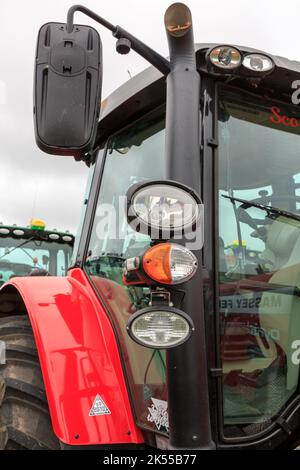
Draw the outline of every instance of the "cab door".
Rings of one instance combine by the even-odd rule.
[[[222,372],[221,398],[222,408],[221,436],[225,442],[252,441],[279,429],[281,420],[288,420],[287,409],[293,409],[299,397],[300,301],[300,218],[299,210],[300,128],[288,128],[273,121],[274,105],[291,118],[297,115],[296,107],[264,99],[229,88],[219,87],[218,92],[217,116],[218,164],[216,169],[217,199],[217,248],[218,270],[217,274],[219,335],[218,340]],[[287,439],[287,434],[283,433],[282,440]]]

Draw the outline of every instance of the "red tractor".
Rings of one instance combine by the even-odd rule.
[[[155,447],[161,449],[272,449],[297,447],[300,437],[300,212],[300,64],[253,49],[220,44],[194,44],[191,13],[185,5],[176,2],[166,10],[165,20],[170,56],[167,60],[120,27],[112,24],[88,9],[78,5],[70,8],[66,23],[48,23],[39,30],[36,57],[34,104],[36,142],[41,149],[50,154],[69,155],[90,165],[88,196],[71,266],[66,277],[44,276],[12,278],[0,290],[0,339],[6,351],[6,363],[0,366],[0,446],[4,449],[71,449],[90,448],[109,449]],[[75,10],[84,13],[113,32],[118,53],[127,54],[131,49],[149,61],[152,66],[123,85],[101,104],[102,57],[100,36],[93,28],[73,23]]]

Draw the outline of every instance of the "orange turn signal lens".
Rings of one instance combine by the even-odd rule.
[[[170,284],[170,285],[183,283],[190,279],[195,273],[197,269],[197,259],[193,253],[183,246],[168,242],[166,243],[161,243],[154,246],[147,250],[143,257],[143,269],[147,276],[156,282],[163,284]]]
[[[171,267],[170,259],[171,253],[171,243],[163,243],[154,246],[148,250],[145,254],[143,258],[143,268],[146,274],[152,279],[158,282],[168,284],[172,284]]]

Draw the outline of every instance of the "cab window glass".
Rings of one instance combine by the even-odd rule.
[[[228,89],[223,89],[220,94],[218,124],[219,144],[219,307],[221,327],[221,351],[223,370],[223,402],[225,433],[226,437],[243,436],[254,434],[268,427],[297,392],[299,379],[299,357],[296,353],[300,343],[300,203],[300,113],[297,107],[255,98],[251,95],[234,93]]]
[[[165,178],[164,143],[165,136],[164,127],[164,117],[162,111],[158,110],[113,136],[108,142],[102,178],[85,267],[86,271],[107,309],[118,332],[118,336],[137,418],[140,423],[150,429],[157,430],[150,411],[160,399],[166,403],[167,394],[165,376],[165,352],[143,347],[135,343],[126,332],[126,322],[135,311],[149,305],[149,287],[124,286],[122,276],[124,259],[142,254],[150,245],[150,238],[132,230],[127,223],[124,198],[130,186],[138,182]],[[168,432],[167,428],[162,425],[160,432]]]
[[[66,253],[62,250],[59,250],[57,254],[57,275],[60,276],[64,276],[66,275],[67,263],[68,261],[66,257]]]

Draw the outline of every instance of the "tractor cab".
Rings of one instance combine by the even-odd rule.
[[[217,412],[215,425],[226,443],[254,441],[278,428],[277,420],[299,399],[300,320],[300,108],[291,101],[292,83],[289,78],[285,84],[276,80],[276,74],[284,74],[278,65],[272,75],[265,75],[263,79],[244,77],[203,76],[199,103],[202,143],[199,148],[199,160],[201,164],[201,195],[204,206],[204,242],[202,252],[205,275],[203,288],[209,367],[208,376],[213,384],[211,405]],[[139,259],[154,243],[143,233],[132,230],[121,201],[133,185],[166,179],[165,140],[165,104],[157,105],[157,100],[164,99],[161,84],[161,95],[151,95],[156,107],[127,125],[122,124],[100,148],[93,171],[99,190],[86,257],[83,267],[94,287],[104,301],[117,328],[121,349],[126,357],[125,364],[138,421],[142,428],[169,435],[169,423],[166,408],[168,399],[166,349],[150,349],[134,343],[127,335],[126,324],[134,313],[152,304],[151,284],[124,280],[124,263],[129,259]],[[216,45],[197,45],[197,61],[199,70]],[[107,99],[107,106],[125,107],[121,97],[125,86]],[[115,111],[106,109],[98,127],[105,128],[111,121]],[[109,208],[113,208],[118,224],[118,232],[106,221],[111,220]],[[287,76],[296,65],[280,59]],[[182,384],[181,395],[177,398],[184,401],[186,384]],[[180,289],[173,285],[171,292],[180,298]],[[135,81],[142,83],[146,76],[145,71]],[[243,49],[243,57],[257,54]],[[126,103],[126,110],[134,115],[135,110]],[[190,358],[196,368],[196,358]],[[297,63],[297,70],[300,77],[300,67]],[[101,185],[98,179],[101,171]]]
[[[15,225],[0,224],[0,282],[2,286],[7,281],[15,277],[52,275],[53,276],[65,276],[71,259],[74,237],[69,233],[47,230],[43,221],[39,219],[33,219],[27,227],[23,227]]]

